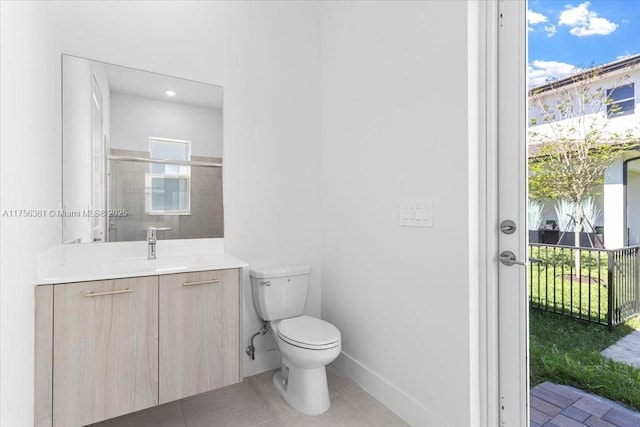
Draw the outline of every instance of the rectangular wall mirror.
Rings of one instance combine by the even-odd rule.
[[[159,228],[158,239],[222,238],[224,230],[222,183],[223,120],[222,87],[67,55],[62,56],[63,131],[63,236],[62,243],[86,243],[145,240],[148,227]]]

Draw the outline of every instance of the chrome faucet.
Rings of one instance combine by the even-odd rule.
[[[147,227],[146,230],[146,239],[148,243],[148,260],[156,260],[156,250],[157,236],[156,231],[162,231],[171,230],[171,227],[164,227],[160,228],[156,227]]]

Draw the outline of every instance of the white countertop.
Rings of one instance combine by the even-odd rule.
[[[237,268],[248,267],[246,262],[225,253],[221,239],[201,239],[179,242],[164,241],[157,248],[157,260],[148,260],[146,256],[146,242],[98,243],[100,244],[61,245],[44,254],[39,258],[37,285],[43,285],[156,275]]]

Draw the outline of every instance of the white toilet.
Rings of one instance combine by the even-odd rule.
[[[289,404],[298,411],[308,415],[318,415],[329,409],[330,403],[325,366],[335,360],[341,350],[341,333],[334,325],[314,317],[303,315],[308,290],[310,267],[302,265],[287,265],[250,269],[254,305],[260,318],[268,322],[282,356],[282,369],[274,375],[273,382],[275,387]]]

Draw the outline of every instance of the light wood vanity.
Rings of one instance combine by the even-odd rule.
[[[36,286],[36,427],[79,427],[221,387],[241,381],[242,267],[225,269],[43,285]]]

